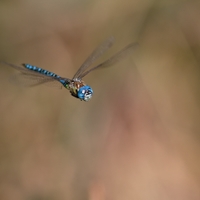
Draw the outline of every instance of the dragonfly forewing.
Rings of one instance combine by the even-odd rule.
[[[132,51],[136,49],[138,45],[138,43],[132,43],[128,45],[121,50],[105,61],[96,66],[92,68],[87,71],[84,72],[78,76],[78,78],[82,78],[92,71],[98,68],[110,67],[111,66],[123,59],[131,53],[132,53]]]
[[[79,77],[87,68],[91,66],[92,63],[96,60],[107,50],[113,45],[114,41],[114,37],[110,37],[106,40],[92,52],[92,53],[85,61],[77,71],[74,76],[73,79]]]

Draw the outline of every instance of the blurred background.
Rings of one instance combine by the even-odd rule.
[[[18,65],[25,62],[54,72],[70,79],[82,63],[99,44],[110,36],[115,36],[115,45],[98,60],[100,62],[112,55],[131,42],[139,42],[139,47],[114,66],[95,71],[85,77],[84,81],[94,89],[94,95],[90,102],[83,102],[72,97],[66,89],[60,89],[43,85],[35,87],[23,87],[12,83],[12,78],[19,72],[8,66],[0,64],[0,199],[5,200],[61,200],[65,199],[82,200],[135,200],[200,200],[200,194],[200,44],[200,1],[190,0],[101,0],[60,0],[54,1],[12,0],[0,1],[0,59]]]

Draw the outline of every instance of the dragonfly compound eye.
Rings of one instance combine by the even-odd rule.
[[[78,98],[85,101],[89,101],[92,97],[93,93],[93,91],[91,87],[86,85],[86,86],[81,87],[78,92]]]

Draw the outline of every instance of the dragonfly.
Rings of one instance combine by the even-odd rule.
[[[81,100],[82,101],[88,101],[92,98],[93,94],[93,90],[90,86],[85,84],[85,82],[81,79],[91,72],[99,68],[107,67],[113,65],[126,55],[138,45],[137,43],[131,43],[126,46],[121,50],[115,54],[105,61],[89,69],[88,68],[107,50],[114,44],[114,37],[110,36],[112,37],[107,38],[103,43],[99,45],[83,63],[74,75],[72,79],[68,78],[62,77],[54,73],[39,67],[33,65],[27,64],[22,64],[22,66],[18,66],[7,62],[1,61],[1,63],[9,66],[12,67],[17,70],[20,71],[21,75],[33,81],[32,86],[49,83],[49,82],[53,82],[57,81],[58,82],[67,89],[68,89],[72,96],[77,98]]]

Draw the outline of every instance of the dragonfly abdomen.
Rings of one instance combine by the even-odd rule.
[[[58,78],[59,78],[61,77],[56,74],[47,70],[45,70],[41,68],[28,64],[23,64],[24,67],[30,70],[43,74],[47,76]]]

